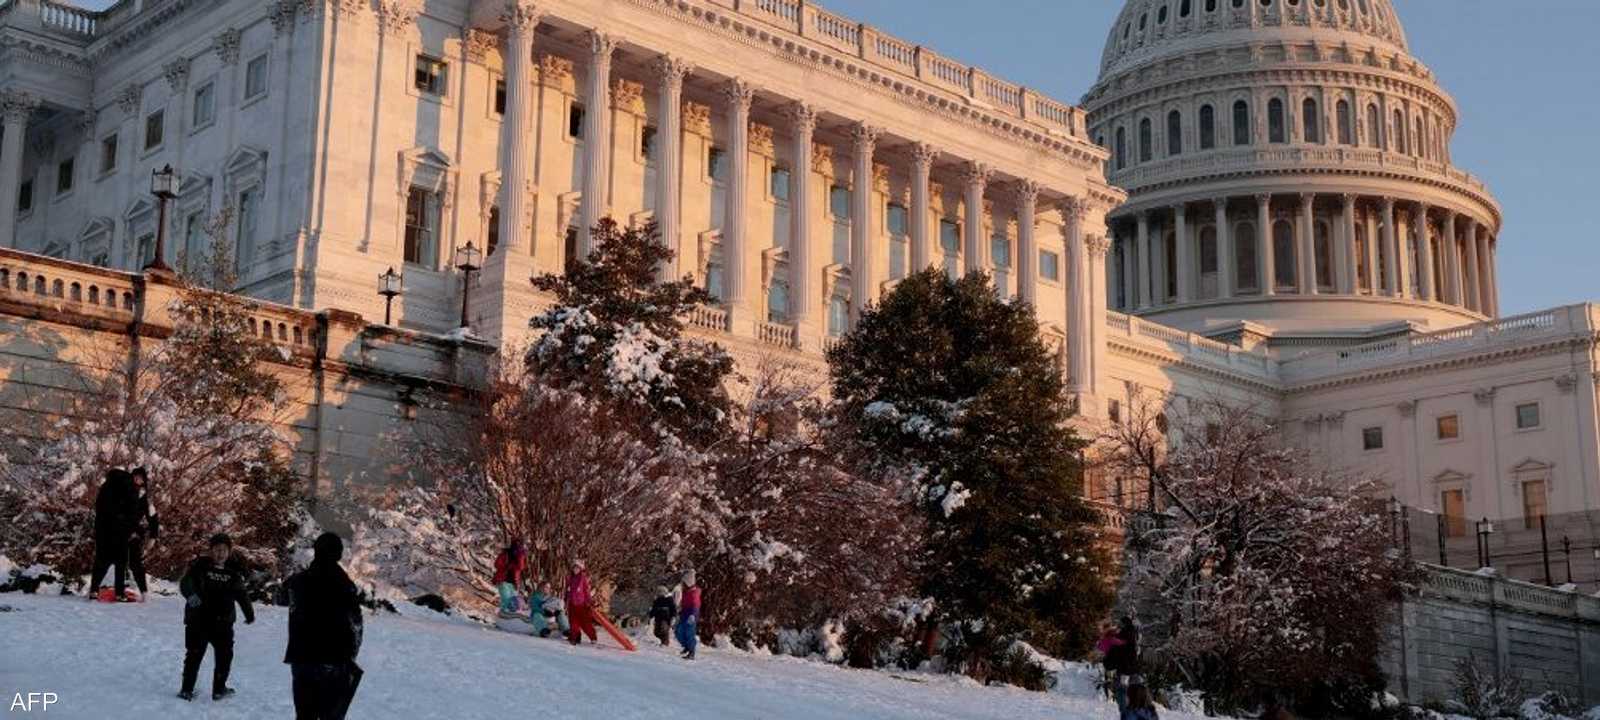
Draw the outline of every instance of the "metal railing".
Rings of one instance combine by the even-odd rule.
[[[1446,514],[1402,505],[1392,509],[1393,531],[1398,543],[1414,560],[1473,572],[1488,566],[1499,576],[1550,587],[1571,584],[1584,593],[1600,592],[1600,510],[1495,519]]]

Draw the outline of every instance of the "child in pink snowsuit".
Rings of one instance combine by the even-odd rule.
[[[592,614],[590,582],[584,562],[580,560],[574,560],[572,572],[568,579],[564,597],[570,625],[569,642],[574,645],[580,644],[582,636],[586,635],[592,643],[598,642]]]

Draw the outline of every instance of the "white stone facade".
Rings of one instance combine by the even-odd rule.
[[[296,312],[335,310],[374,322],[386,312],[376,278],[391,266],[406,277],[393,322],[418,338],[460,326],[462,273],[450,266],[452,250],[469,242],[494,248],[472,280],[470,327],[493,344],[517,343],[544,302],[527,280],[586,250],[592,220],[655,221],[678,255],[672,275],[693,275],[721,300],[690,319],[745,362],[770,353],[811,364],[860,309],[916,267],[993,272],[999,292],[1033,302],[1090,428],[1140,397],[1225,398],[1281,419],[1334,466],[1377,472],[1408,505],[1437,510],[1458,497],[1467,516],[1519,517],[1528,483],[1541,478],[1549,512],[1600,508],[1596,378],[1600,309],[1585,304],[1499,319],[1494,267],[1501,211],[1479,181],[1448,165],[1448,141],[1458,110],[1407,48],[1389,0],[1128,0],[1084,109],[1059,102],[798,0],[131,0],[94,14],[47,0],[0,0],[0,246],[135,273],[152,254],[158,211],[149,194],[150,171],[170,164],[182,180],[166,222],[168,262],[178,263],[197,219],[231,207],[243,291]],[[20,286],[27,254],[6,255],[9,309],[66,301],[71,288]],[[1288,229],[1282,287],[1258,229],[1281,220]],[[1405,132],[1368,128],[1366,108],[1405,116]],[[1268,107],[1275,96],[1286,103],[1282,143],[1274,141]],[[1230,104],[1245,100],[1249,129],[1235,144]],[[1454,414],[1456,438],[1429,437],[1441,416]],[[1151,121],[1150,160],[1136,152],[1143,121]],[[1414,217],[1428,217],[1428,243],[1416,243]],[[1313,101],[1316,135],[1305,133],[1304,101]],[[1538,404],[1535,426],[1516,427],[1528,404]],[[1178,139],[1163,136],[1170,112],[1178,112]],[[1121,501],[1103,485],[1089,489],[1098,500]]]

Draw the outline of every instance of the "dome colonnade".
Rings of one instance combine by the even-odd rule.
[[[1108,178],[1130,191],[1130,201],[1107,219],[1115,242],[1109,262],[1110,305],[1182,326],[1229,318],[1328,326],[1327,311],[1359,321],[1412,320],[1445,327],[1498,315],[1495,268],[1501,212],[1482,182],[1450,165],[1449,140],[1458,120],[1454,103],[1409,51],[1390,0],[1129,0],[1108,40],[1099,81],[1084,99],[1093,139],[1109,151]],[[1308,297],[1340,304],[1301,305]]]

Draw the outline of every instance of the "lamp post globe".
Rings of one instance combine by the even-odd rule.
[[[396,273],[392,266],[386,272],[378,276],[378,293],[386,298],[385,325],[390,325],[392,316],[392,304],[394,297],[403,294],[403,276]]]

